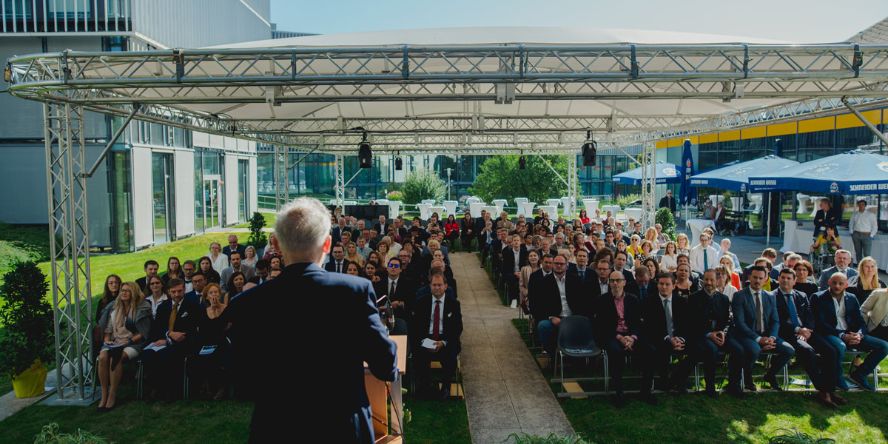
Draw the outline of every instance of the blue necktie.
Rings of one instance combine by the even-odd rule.
[[[708,252],[707,248],[704,247],[704,271],[709,270],[708,261]]]

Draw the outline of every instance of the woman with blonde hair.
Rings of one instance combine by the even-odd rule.
[[[359,269],[363,267],[364,261],[364,256],[358,253],[356,244],[353,242],[349,242],[345,247],[346,252],[345,259],[352,263],[357,263]]]
[[[676,254],[681,254],[690,255],[690,250],[689,239],[687,235],[683,233],[679,233],[676,237]]]
[[[222,253],[222,248],[220,242],[212,242],[210,245],[208,257],[210,258],[212,264],[212,268],[221,275],[222,271],[229,266],[229,260],[228,256]]]
[[[380,251],[380,255],[383,257],[384,263],[387,263],[392,257],[396,257],[402,248],[401,244],[395,243],[391,236],[385,236],[380,240],[379,244],[384,244],[386,245],[386,252]],[[379,245],[377,247],[379,251]]]
[[[121,285],[118,296],[113,303],[107,305],[101,316],[99,323],[104,332],[103,345],[99,354],[97,370],[102,389],[102,395],[98,407],[98,411],[106,411],[112,409],[116,403],[117,390],[123,375],[123,365],[126,361],[135,359],[142,350],[150,331],[152,319],[150,304],[145,300],[140,288],[135,282],[126,282]]]
[[[848,279],[848,286],[846,291],[855,295],[861,304],[865,301],[872,291],[879,288],[886,288],[886,284],[878,278],[878,268],[874,257],[868,256],[860,260],[857,270],[858,275]]]
[[[628,245],[626,250],[629,254],[633,256],[633,258],[638,256],[642,252],[640,243],[642,239],[637,234],[633,234],[630,238],[630,245]]]
[[[540,269],[541,264],[540,257],[541,259],[540,253],[535,250],[528,251],[528,264],[521,268],[519,282],[519,305],[525,313],[529,313],[529,307],[527,303],[528,284],[532,273]]]
[[[258,258],[256,250],[254,246],[248,245],[245,249],[245,253],[243,258],[241,259],[241,263],[250,266],[251,268],[255,268]]]
[[[728,255],[723,255],[719,260],[719,264],[724,266],[727,270],[730,277],[729,282],[736,290],[740,290],[740,278],[739,274],[734,271],[733,266],[733,258]]]
[[[869,333],[871,335],[879,338],[888,341],[888,290],[881,288],[872,291],[864,302],[861,307],[861,312]]]
[[[655,254],[659,251],[659,244],[657,238],[658,238],[658,234],[655,227],[649,227],[645,232],[644,236],[644,240],[651,242],[652,248],[652,253]]]

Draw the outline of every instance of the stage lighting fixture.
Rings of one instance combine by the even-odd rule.
[[[587,131],[587,139],[583,145],[581,150],[583,159],[583,166],[596,166],[597,147],[597,143],[593,140],[591,131]]]
[[[400,158],[399,152],[397,156],[395,159],[395,170],[397,171],[401,171],[403,168],[403,161],[401,156]]]
[[[519,169],[523,170],[526,169],[526,159],[524,155],[522,154],[519,158]]]
[[[359,147],[358,155],[360,168],[372,168],[372,156],[371,145],[367,139],[367,132],[364,132]]]

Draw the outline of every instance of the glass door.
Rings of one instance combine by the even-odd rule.
[[[154,243],[159,244],[169,242],[175,238],[175,210],[172,155],[164,153],[152,153],[152,195],[154,238]]]
[[[249,212],[250,203],[248,193],[248,160],[238,160],[238,197],[239,201],[238,204],[239,222],[246,222],[251,216]]]
[[[222,207],[221,178],[219,175],[205,175],[203,182],[203,207],[204,211],[203,216],[204,226],[208,228],[217,227],[221,227],[222,223],[221,218]]]

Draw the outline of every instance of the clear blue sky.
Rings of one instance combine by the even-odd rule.
[[[501,1],[479,0],[310,0],[271,0],[271,19],[283,30],[329,34],[347,32],[442,27],[475,26],[546,26],[624,28],[695,32],[747,36],[804,42],[825,42],[840,41],[888,16],[888,0],[583,0],[517,0]]]

